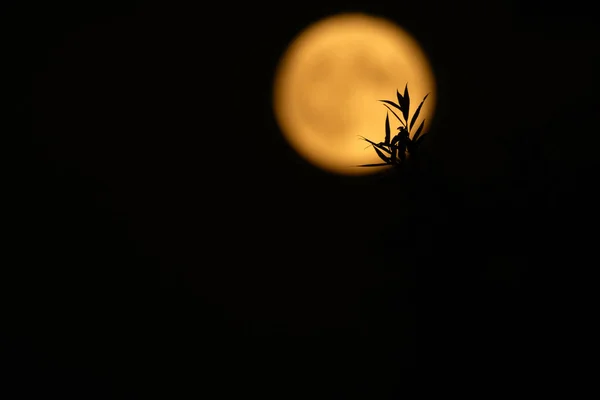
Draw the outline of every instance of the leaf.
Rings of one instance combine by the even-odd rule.
[[[407,84],[406,85],[404,91],[403,102],[404,103],[400,105],[402,109],[403,115],[406,122],[408,123],[408,119],[410,106],[410,99]]]
[[[418,145],[423,141],[423,139],[427,137],[428,136],[427,134],[422,136],[416,141],[417,146]]]
[[[389,113],[386,113],[386,119],[385,134],[385,138],[384,142],[385,144],[389,144],[390,142],[390,137],[391,133],[390,130]]]
[[[375,164],[368,164],[358,165],[358,167],[375,167],[388,166],[391,164],[387,163],[379,163]]]
[[[404,99],[403,97],[397,89],[397,96],[399,107],[399,108],[402,112],[402,108],[404,103]]]
[[[416,122],[422,107],[426,99],[429,95],[429,94],[430,93],[426,94],[422,101],[419,105],[414,114],[411,120],[409,129],[412,130],[413,127]]]
[[[385,104],[383,105],[387,108],[388,108],[389,112],[390,110],[402,124],[405,125],[404,121],[402,121],[402,120],[390,107]]]
[[[374,147],[374,149],[377,154],[381,159],[387,163],[391,163],[391,161],[389,157],[388,157],[384,154],[376,147]]]
[[[400,134],[396,134],[398,135],[395,135],[391,142],[391,145],[395,145],[400,139]]]
[[[425,119],[424,119],[419,126],[415,134],[412,139],[414,141],[418,139],[424,127],[424,125]]]
[[[389,100],[379,100],[379,101],[390,105],[396,108],[401,111],[403,111],[402,110],[401,106]]]
[[[361,136],[361,138],[371,144],[372,146],[380,149],[387,152],[387,153],[391,154],[391,151],[383,146],[372,141],[366,138]]]

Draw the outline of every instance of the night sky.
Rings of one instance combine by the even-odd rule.
[[[274,394],[281,398],[388,398],[392,390],[408,391],[419,373],[433,366],[454,370],[458,364],[479,370],[564,365],[589,330],[597,220],[598,124],[598,29],[589,7],[569,2],[570,8],[546,2],[462,1],[324,1],[306,3],[157,2],[4,2],[1,9],[4,111],[2,123],[7,177],[4,181],[6,248],[0,279],[2,298],[1,357],[7,380],[25,392],[73,394],[81,398],[141,397],[164,389],[165,398],[179,398],[174,392],[259,395]],[[355,178],[333,176],[308,165],[284,142],[271,110],[272,81],[277,62],[291,39],[310,23],[344,10],[365,12],[394,20],[418,38],[431,61],[438,84],[438,105],[421,164],[400,174]]]

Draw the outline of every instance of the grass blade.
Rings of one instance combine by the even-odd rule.
[[[397,97],[400,111],[403,111],[404,98],[403,97],[397,89]]]
[[[390,154],[391,154],[391,151],[383,146],[372,141],[366,138],[361,136],[361,138],[371,144],[372,146],[384,151]]]
[[[410,106],[410,99],[407,84],[406,85],[404,90],[403,103],[404,104],[401,104],[403,114],[405,121],[409,122],[408,121],[409,112]]]
[[[391,134],[389,118],[389,113],[386,113],[386,119],[385,124],[386,122],[385,129],[385,138],[384,142],[387,146],[390,142],[390,138]]]
[[[422,132],[423,128],[424,128],[424,124],[425,120],[423,120],[419,126],[415,134],[412,139],[413,141],[417,140]]]
[[[420,137],[419,138],[416,142],[417,145],[421,145],[420,144],[423,140],[423,139],[427,137],[429,135],[424,135]]]
[[[387,163],[391,163],[391,159],[388,157],[381,151],[376,147],[374,147],[374,149],[377,154],[381,159]]]
[[[426,94],[422,101],[419,105],[414,114],[411,120],[409,129],[412,130],[413,127],[416,122],[419,115],[422,107],[425,101],[429,95],[429,94],[430,93]]]
[[[388,166],[391,164],[387,163],[379,163],[375,164],[367,164],[359,165],[356,167],[375,167]]]
[[[390,105],[398,109],[398,110],[402,111],[402,108],[397,104],[389,100],[379,100],[379,101]]]
[[[405,126],[406,126],[405,122],[386,104],[383,105],[387,108],[388,108],[388,110],[392,112],[397,119]]]

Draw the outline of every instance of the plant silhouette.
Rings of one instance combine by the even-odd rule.
[[[397,89],[397,95],[398,103],[388,100],[379,100],[388,110],[385,123],[385,137],[383,142],[377,143],[361,135],[361,139],[367,141],[373,148],[378,156],[382,159],[383,163],[369,164],[358,165],[361,167],[374,167],[387,166],[391,165],[396,166],[402,165],[406,160],[408,156],[414,156],[426,135],[422,135],[425,120],[423,119],[412,136],[413,128],[419,116],[422,107],[429,94],[426,94],[409,121],[410,99],[408,89],[408,84],[406,84],[403,95]],[[389,116],[390,111],[402,125],[397,128],[398,132],[392,139]],[[402,117],[397,114],[394,109],[400,112]]]

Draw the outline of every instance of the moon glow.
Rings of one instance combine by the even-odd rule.
[[[347,175],[357,175],[375,172],[381,168],[357,168],[356,165],[381,162],[373,150],[367,147],[367,143],[359,139],[359,134],[377,142],[384,139],[386,109],[378,100],[396,100],[396,89],[402,92],[407,82],[411,101],[411,115],[426,94],[430,94],[421,111],[419,119],[425,118],[425,132],[431,122],[435,105],[435,83],[432,70],[424,53],[414,38],[407,32],[388,20],[362,14],[341,14],[318,21],[301,32],[290,45],[281,59],[276,72],[273,97],[275,117],[286,140],[301,156],[314,165],[330,172]],[[390,112],[390,121],[393,133],[400,124]]]

